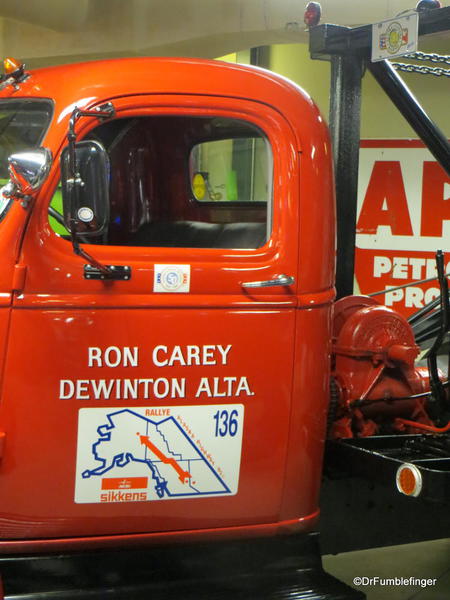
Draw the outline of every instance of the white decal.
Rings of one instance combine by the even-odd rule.
[[[93,346],[87,347],[87,366],[92,369],[101,368],[101,378],[95,378],[96,371],[92,371],[93,378],[73,379],[59,379],[59,400],[140,400],[150,402],[167,399],[166,401],[185,398],[189,396],[213,398],[248,396],[256,395],[246,375],[223,376],[206,375],[191,377],[166,377],[172,372],[171,367],[181,367],[202,366],[211,368],[229,365],[232,345],[207,344],[203,345],[168,346],[158,345],[148,349],[135,346],[109,346],[102,348]],[[134,369],[140,366],[145,368],[143,377],[107,377],[119,368],[119,375],[128,375],[132,373],[127,369]]]
[[[416,51],[418,44],[418,22],[419,18],[417,12],[412,12],[402,16],[398,16],[393,19],[383,21],[372,25],[372,46],[371,58],[372,62],[399,57]]]
[[[190,292],[190,265],[164,265],[154,264],[154,283],[153,290],[154,292],[177,293]]]
[[[202,345],[204,346],[189,345],[185,347],[175,346],[172,350],[164,345],[159,345],[154,348],[152,358],[155,365],[160,367],[178,365],[184,366],[197,365],[206,365],[227,364],[227,356],[232,346],[228,345],[224,347],[220,345]]]
[[[233,495],[238,491],[244,416],[244,406],[240,404],[226,404],[221,405],[115,408],[83,408],[79,410],[78,437],[75,495],[75,503],[113,503],[196,498]]]
[[[98,347],[88,347],[88,367],[98,366],[101,367],[105,366],[114,368],[120,365],[121,366],[126,367],[130,366],[134,367],[138,365],[138,347],[131,348],[127,347],[120,348],[115,346],[110,346],[103,350]]]

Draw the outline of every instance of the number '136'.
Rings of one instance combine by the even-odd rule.
[[[215,437],[222,437],[229,436],[233,437],[237,434],[239,425],[237,417],[238,417],[238,411],[236,410],[229,411],[225,409],[223,410],[218,410],[213,417],[215,421]]]

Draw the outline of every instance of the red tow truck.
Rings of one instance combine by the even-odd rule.
[[[450,412],[446,385],[435,360],[447,323],[443,322],[427,369],[414,364],[419,351],[411,325],[402,316],[367,297],[347,296],[335,302],[335,199],[332,150],[326,123],[308,95],[291,82],[263,70],[205,60],[138,58],[68,65],[31,71],[10,59],[0,87],[0,174],[5,183],[0,198],[1,461],[0,470],[0,566],[4,598],[133,598],[152,593],[151,598],[301,598],[360,598],[364,597],[322,571],[316,538],[325,440],[329,437],[333,456],[365,471],[370,461],[384,466],[394,494],[427,497],[448,488],[448,438]],[[448,294],[440,254],[438,258],[444,316]],[[440,446],[437,458],[429,448]]]

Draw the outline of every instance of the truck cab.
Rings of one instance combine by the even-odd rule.
[[[0,207],[0,325],[2,453],[0,471],[0,553],[112,547],[155,542],[240,538],[308,532],[316,527],[329,391],[332,304],[334,296],[334,200],[331,151],[326,125],[311,99],[292,83],[262,70],[204,60],[141,58],[54,67],[23,74],[12,83],[4,82],[0,94],[0,174],[6,184],[8,156],[42,147],[51,156],[46,177],[35,193],[19,195],[2,188]],[[75,142],[103,159],[103,192],[99,192],[95,156],[85,169],[83,202],[76,208],[77,232],[70,230],[64,187],[71,143]],[[110,115],[95,117],[107,105]]]

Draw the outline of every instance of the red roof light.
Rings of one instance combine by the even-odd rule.
[[[305,24],[309,27],[313,27],[317,25],[320,21],[321,15],[321,7],[320,3],[316,2],[309,2],[306,7],[304,15],[304,20]]]

